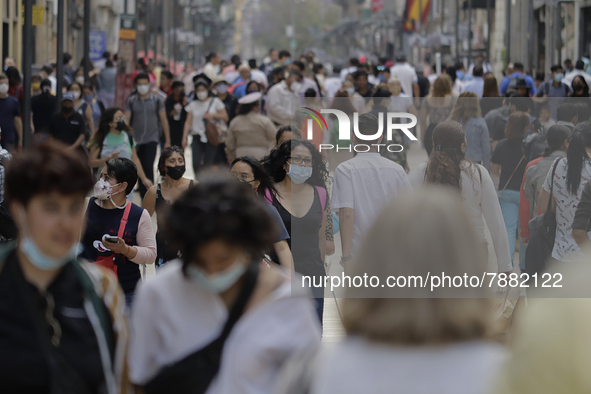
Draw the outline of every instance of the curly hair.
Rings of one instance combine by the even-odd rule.
[[[452,120],[447,120],[437,125],[433,131],[433,144],[434,148],[425,172],[425,179],[427,183],[437,184],[450,186],[458,190],[462,190],[461,177],[462,172],[461,163],[466,160],[472,165],[474,164],[465,158],[465,154],[460,147],[465,141],[465,133],[462,125],[456,121]]]
[[[258,263],[266,250],[270,249],[275,242],[276,234],[276,225],[265,206],[266,203],[254,194],[250,186],[230,178],[218,177],[207,178],[185,192],[169,207],[164,226],[168,232],[167,240],[183,254],[183,272],[186,272],[186,267],[193,262],[197,251],[211,241],[221,240],[228,244],[243,248],[251,259],[251,263]]]
[[[302,146],[308,149],[312,156],[312,167],[313,169],[312,176],[305,182],[311,185],[325,188],[329,180],[329,173],[320,153],[310,141],[299,139],[294,139],[283,142],[278,148],[272,150],[268,156],[264,157],[261,161],[266,171],[271,177],[275,183],[279,183],[285,179],[286,173],[284,165],[291,156],[292,151],[298,146]]]

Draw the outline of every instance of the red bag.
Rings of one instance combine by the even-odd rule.
[[[98,258],[94,263],[102,266],[112,271],[117,275],[117,266],[115,263],[115,254],[108,256],[99,256]],[[127,202],[122,219],[121,220],[120,225],[117,236],[122,239],[126,226],[131,208],[132,202]]]

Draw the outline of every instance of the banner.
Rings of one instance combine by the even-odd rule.
[[[133,75],[135,68],[134,56],[136,47],[136,15],[122,14],[121,18],[119,38],[119,44],[117,70],[115,101],[115,105],[121,108],[125,108],[125,103],[127,98],[133,90]]]
[[[416,31],[416,21],[421,20],[421,25],[423,25],[427,22],[428,16],[430,12],[431,6],[431,0],[406,0],[406,6],[404,14],[404,30],[408,32]],[[420,6],[422,6],[422,12],[420,12]]]

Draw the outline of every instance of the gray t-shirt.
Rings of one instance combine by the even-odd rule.
[[[132,114],[130,124],[133,129],[135,138],[137,145],[146,144],[152,142],[159,142],[160,126],[159,112],[165,110],[164,101],[158,95],[152,94],[145,100],[140,99],[139,94],[135,93],[128,97],[126,104],[126,110]]]

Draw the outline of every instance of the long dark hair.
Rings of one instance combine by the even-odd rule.
[[[576,195],[580,186],[582,169],[585,162],[590,159],[586,151],[586,148],[591,148],[591,122],[582,122],[577,125],[572,136],[571,136],[567,154],[568,166],[566,183],[567,189],[572,195]]]
[[[329,173],[320,153],[310,141],[299,139],[293,139],[284,142],[277,148],[272,150],[269,155],[261,160],[263,166],[266,171],[271,177],[275,183],[279,183],[285,179],[286,172],[283,166],[291,156],[292,151],[298,146],[302,146],[308,149],[311,153],[313,162],[312,165],[313,170],[312,175],[306,182],[311,185],[318,186],[326,188],[326,185],[329,179]]]
[[[590,97],[590,90],[585,78],[582,76],[578,75],[573,78],[571,85],[572,91],[570,95],[574,97]],[[576,79],[579,79],[582,83],[583,87],[583,91],[581,95],[582,96],[575,96],[575,94],[574,83]]]
[[[93,137],[89,143],[89,146],[95,145],[102,149],[104,140],[112,127],[108,124],[113,122],[115,114],[119,111],[123,112],[122,108],[116,107],[110,107],[103,112],[100,119],[98,127]],[[132,133],[130,132],[132,131],[131,127],[126,124],[124,131]]]
[[[272,196],[276,198],[279,194],[274,185],[273,179],[269,175],[265,170],[262,164],[255,158],[251,156],[243,156],[237,158],[230,164],[230,170],[236,163],[241,162],[249,165],[254,175],[254,179],[260,183],[259,187],[257,189],[257,195],[265,199],[268,190]]]
[[[425,179],[427,183],[451,186],[456,189],[462,190],[461,177],[462,172],[461,163],[465,160],[471,164],[473,163],[466,159],[461,147],[464,142],[466,137],[462,124],[453,120],[447,120],[437,125],[433,131],[433,143],[434,149],[431,154],[425,173]]]

